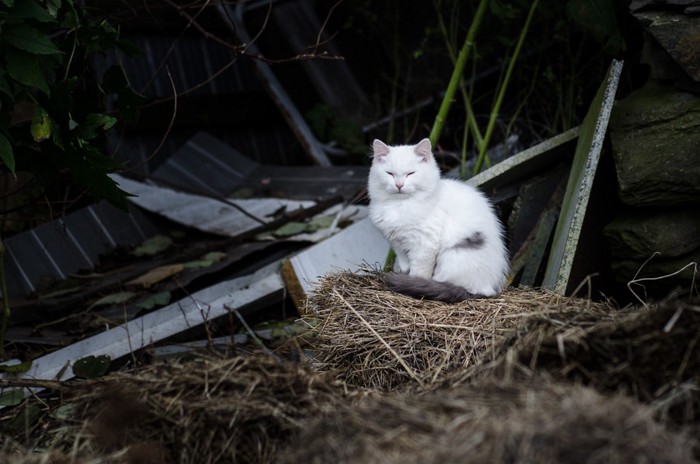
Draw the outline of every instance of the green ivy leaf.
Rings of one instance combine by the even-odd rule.
[[[48,114],[45,109],[38,105],[36,105],[31,126],[31,133],[34,140],[39,143],[43,142],[51,137],[52,127],[52,122]]]
[[[113,294],[107,295],[99,299],[92,304],[92,306],[104,306],[108,305],[121,304],[126,302],[135,296],[136,296],[136,293],[128,291],[124,291],[122,292],[118,292]]]
[[[184,263],[184,267],[187,269],[201,269],[209,267],[218,262],[226,258],[226,253],[220,252],[211,252],[204,255],[201,259]]]
[[[35,87],[47,94],[50,92],[36,56],[17,50],[7,48],[5,56],[7,67],[7,71],[10,77],[20,83],[28,86]]]
[[[96,356],[90,355],[77,360],[73,364],[72,369],[75,376],[87,379],[94,379],[103,376],[107,371],[111,363],[111,358],[106,355],[102,355]]]
[[[13,150],[12,146],[10,142],[4,134],[0,133],[0,158],[10,171],[14,174],[15,170],[15,162]]]
[[[24,393],[22,388],[15,388],[17,389],[8,390],[0,394],[0,405],[7,407],[16,406],[20,404],[24,399]]]
[[[103,114],[91,113],[88,114],[84,123],[80,125],[80,130],[79,132],[81,137],[86,140],[92,140],[98,136],[98,130],[108,130],[116,124],[117,120],[116,118]]]
[[[78,183],[88,188],[93,196],[97,199],[105,199],[115,206],[126,211],[129,207],[126,199],[129,194],[119,188],[117,183],[106,174],[114,171],[119,167],[112,158],[102,153],[95,148],[89,145],[85,145],[79,149],[68,149],[66,152],[66,164],[70,169],[71,176]]]
[[[306,224],[304,223],[294,221],[290,221],[273,232],[276,237],[287,237],[299,234],[306,231]]]
[[[9,14],[17,18],[26,19],[32,19],[44,23],[50,22],[54,20],[55,16],[52,16],[48,11],[32,0],[23,0],[16,4],[9,12]]]
[[[60,9],[61,5],[61,0],[47,0],[46,3],[46,7],[48,12],[53,18],[57,18],[59,9]]]
[[[152,295],[146,299],[139,302],[135,305],[138,307],[145,310],[150,310],[157,306],[162,306],[166,305],[170,302],[171,298],[171,293],[167,291],[163,292],[160,292]]]
[[[63,53],[46,35],[39,30],[25,23],[6,27],[3,31],[3,38],[4,42],[17,48],[31,53],[35,55],[54,55]]]
[[[173,241],[170,237],[163,235],[156,235],[147,239],[139,246],[133,250],[130,254],[137,257],[146,256],[154,256],[168,249],[173,245]]]
[[[31,359],[29,360],[9,365],[5,364],[0,364],[0,372],[14,374],[18,374],[27,372],[31,367],[33,363]]]
[[[11,8],[14,4],[14,0],[0,0],[0,2],[9,8]]]

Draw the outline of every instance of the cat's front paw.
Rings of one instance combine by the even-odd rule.
[[[394,272],[406,274],[409,273],[409,269],[407,265],[401,263],[397,260],[396,260],[393,265],[393,270]]]

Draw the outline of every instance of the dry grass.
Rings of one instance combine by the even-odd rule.
[[[25,464],[308,462],[513,462],[636,462],[685,463],[700,458],[700,448],[693,436],[700,436],[700,307],[680,301],[618,311],[604,305],[535,290],[509,289],[497,298],[469,301],[454,305],[412,299],[387,291],[378,273],[343,273],[327,276],[309,302],[315,336],[311,340],[320,372],[303,365],[260,356],[161,363],[74,385],[63,401],[74,406],[72,420],[59,424],[62,432],[44,443],[51,452],[34,455],[0,455],[0,463]]]
[[[173,463],[186,464],[272,462],[279,443],[298,431],[302,419],[334,410],[333,404],[349,400],[343,386],[303,366],[260,356],[154,364],[131,371],[117,373],[98,381],[77,385],[67,401],[75,406],[74,423],[80,424],[65,436],[62,443],[53,443],[53,448],[66,454],[53,453],[54,457],[43,456],[47,463]],[[28,456],[16,462],[42,462],[38,456]]]
[[[465,386],[438,391],[420,396],[394,393],[367,399],[358,405],[343,408],[333,415],[310,420],[299,437],[280,453],[280,463],[314,462],[323,463],[442,463],[446,462],[493,463],[694,463],[692,455],[693,439],[686,434],[670,431],[654,421],[652,410],[624,396],[606,397],[587,387],[548,383],[531,385],[483,385],[476,387]]]
[[[316,367],[321,370],[335,372],[339,378],[351,385],[362,388],[388,390],[400,388],[421,387],[425,388],[442,379],[451,372],[477,365],[485,355],[495,353],[504,338],[525,320],[537,315],[545,316],[571,310],[590,315],[606,314],[610,309],[603,305],[580,299],[566,298],[554,293],[527,289],[509,288],[496,298],[472,300],[457,304],[418,300],[391,292],[385,286],[380,274],[375,272],[359,274],[342,272],[325,276],[308,302],[309,321],[318,325],[312,343],[316,356]]]
[[[662,420],[684,425],[694,425],[700,433],[700,306],[677,300],[643,308],[637,307],[596,317],[572,318],[570,314],[558,314],[528,319],[507,339],[496,353],[476,368],[459,373],[446,380],[445,384],[454,386],[465,382],[522,380],[545,374],[557,380],[582,382],[601,391],[622,392],[654,407]]]

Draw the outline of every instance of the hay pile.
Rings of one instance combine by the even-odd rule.
[[[368,399],[353,407],[344,407],[334,415],[318,418],[310,422],[299,437],[279,457],[281,463],[315,462],[322,463],[436,463],[450,462],[489,463],[688,463],[692,462],[692,438],[682,433],[670,432],[654,421],[652,411],[633,400],[622,396],[607,398],[589,388],[558,384],[541,384],[532,387],[487,385],[438,391],[421,396],[396,393]]]
[[[677,424],[694,424],[700,434],[700,306],[677,300],[645,308],[638,307],[594,317],[579,317],[566,313],[531,318],[524,322],[491,358],[475,369],[462,372],[447,380],[446,384],[454,386],[465,382],[477,382],[481,379],[494,380],[522,380],[545,373],[556,380],[581,382],[602,391],[625,393],[653,406],[662,420],[669,420]]]
[[[102,380],[80,386],[69,402],[75,406],[75,421],[82,425],[66,437],[61,450],[72,450],[70,462],[159,463],[262,463],[274,461],[277,445],[299,430],[301,419],[333,411],[335,403],[349,401],[344,389],[324,376],[300,365],[277,361],[269,357],[255,356],[181,363],[161,363],[111,375]]]
[[[485,355],[494,353],[503,339],[524,320],[536,315],[544,316],[572,309],[592,317],[609,312],[606,306],[579,299],[567,298],[553,293],[524,289],[509,288],[496,298],[473,300],[455,304],[416,300],[387,290],[379,273],[370,271],[360,274],[345,272],[331,274],[323,278],[306,305],[309,323],[318,323],[316,337],[312,342],[316,357],[316,367],[321,370],[335,372],[342,381],[359,388],[390,390],[405,387],[426,387],[444,378],[451,372],[477,365]]]

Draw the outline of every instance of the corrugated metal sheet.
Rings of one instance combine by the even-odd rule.
[[[301,167],[261,165],[250,160],[234,149],[207,133],[201,132],[194,136],[153,173],[153,178],[167,180],[168,185],[180,187],[187,191],[227,195],[240,188],[249,188],[256,197],[272,196],[293,199],[316,199],[339,195],[348,200],[365,187],[369,168],[361,166],[349,166],[323,167],[313,166]]]
[[[84,269],[93,269],[99,262],[99,257],[121,246],[129,246],[141,243],[144,239],[157,233],[158,229],[153,222],[136,208],[131,208],[129,213],[120,210],[105,202],[88,207],[4,240],[6,247],[5,265],[8,278],[8,293],[12,299],[33,293],[44,285],[57,280],[63,280],[71,274]]]
[[[209,134],[201,132],[190,139],[155,171],[153,178],[171,188],[164,189],[121,178],[120,183],[141,196],[131,201],[167,217],[188,207],[199,215],[198,222],[213,224],[210,232],[233,236],[261,225],[226,203],[225,197],[238,189],[249,189],[259,200],[235,200],[244,208],[264,222],[270,222],[269,214],[282,206],[293,208],[310,206],[308,201],[341,196],[347,201],[365,186],[368,171],[367,167],[288,167],[260,165]],[[104,202],[80,210],[5,240],[7,250],[5,261],[8,278],[8,293],[13,299],[34,293],[48,283],[66,278],[72,273],[97,267],[100,257],[119,247],[133,246],[158,233],[160,229],[151,218],[134,206],[128,214]],[[207,198],[198,198],[199,203],[190,200],[196,197],[193,193],[200,193]]]
[[[239,60],[214,79],[209,80],[213,74],[237,58],[233,52],[222,45],[207,41],[204,37],[188,36],[182,37],[162,35],[142,35],[126,37],[144,52],[138,56],[130,56],[119,50],[109,51],[95,60],[95,69],[99,77],[112,65],[122,64],[132,88],[151,98],[160,98],[169,97],[173,95],[172,85],[166,71],[167,65],[176,88],[180,93],[207,81],[203,86],[193,91],[190,95],[217,95],[256,91],[263,91],[248,60]]]

